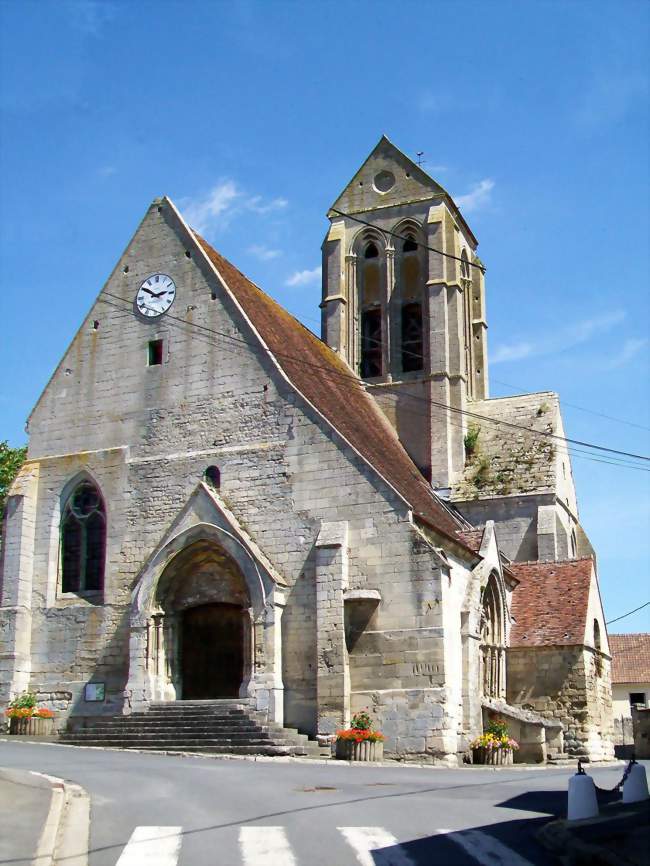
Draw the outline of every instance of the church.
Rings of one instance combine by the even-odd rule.
[[[384,136],[331,206],[322,251],[321,336],[314,335],[195,232],[168,197],[153,201],[38,400],[28,420],[29,456],[11,489],[6,509],[0,579],[0,710],[25,689],[55,711],[60,731],[185,702],[236,700],[272,725],[326,740],[365,707],[386,737],[385,752],[398,759],[457,765],[491,714],[503,715],[522,742],[521,760],[577,755],[597,760],[613,757],[610,656],[593,551],[581,524],[557,394],[549,392],[489,398],[485,271],[472,231],[448,192]]]

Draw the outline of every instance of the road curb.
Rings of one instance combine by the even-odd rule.
[[[31,775],[47,781],[51,790],[51,803],[31,866],[54,866],[58,863],[64,863],[68,866],[87,866],[88,858],[90,823],[90,800],[88,794],[81,786],[46,774],[30,771]]]
[[[349,766],[355,768],[391,768],[437,770],[464,770],[469,769],[491,774],[537,770],[547,772],[552,770],[565,772],[573,768],[578,759],[565,765],[541,764],[516,764],[499,766],[491,765],[466,764],[455,766],[440,764],[394,760],[378,762],[357,762],[325,757],[314,758],[305,756],[265,755],[240,755],[224,753],[211,753],[158,749],[129,749],[112,746],[88,746],[56,742],[32,741],[21,737],[21,745],[35,744],[62,748],[117,752],[131,754],[153,755],[202,758],[213,760],[282,763],[292,763],[316,765]],[[588,766],[593,769],[604,769],[627,766],[627,761],[619,759],[608,761],[591,762]],[[9,742],[8,738],[0,736],[0,742]],[[15,743],[15,737],[10,741]]]

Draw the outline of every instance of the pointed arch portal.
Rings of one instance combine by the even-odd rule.
[[[143,570],[133,592],[130,629],[130,657],[127,693],[131,709],[143,709],[152,701],[253,698],[257,710],[268,711],[271,719],[282,724],[283,710],[281,619],[285,598],[275,580],[244,536],[238,538],[234,525],[228,528],[206,523],[193,525],[169,540],[152,558]]]

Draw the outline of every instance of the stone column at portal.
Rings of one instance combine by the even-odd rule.
[[[318,666],[317,671],[317,729],[319,734],[333,734],[337,729],[348,725],[350,716],[350,680],[348,655],[345,640],[344,615],[344,593],[348,583],[347,522],[323,522],[316,543],[317,647]]]

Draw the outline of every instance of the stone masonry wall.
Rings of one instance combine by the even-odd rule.
[[[580,646],[549,647],[512,648],[508,650],[507,663],[508,675],[507,682],[508,702],[516,706],[533,710],[549,718],[555,718],[563,723],[565,751],[570,755],[588,757],[593,761],[613,758],[613,726],[611,702],[610,663],[605,656],[595,654],[591,648]]]

